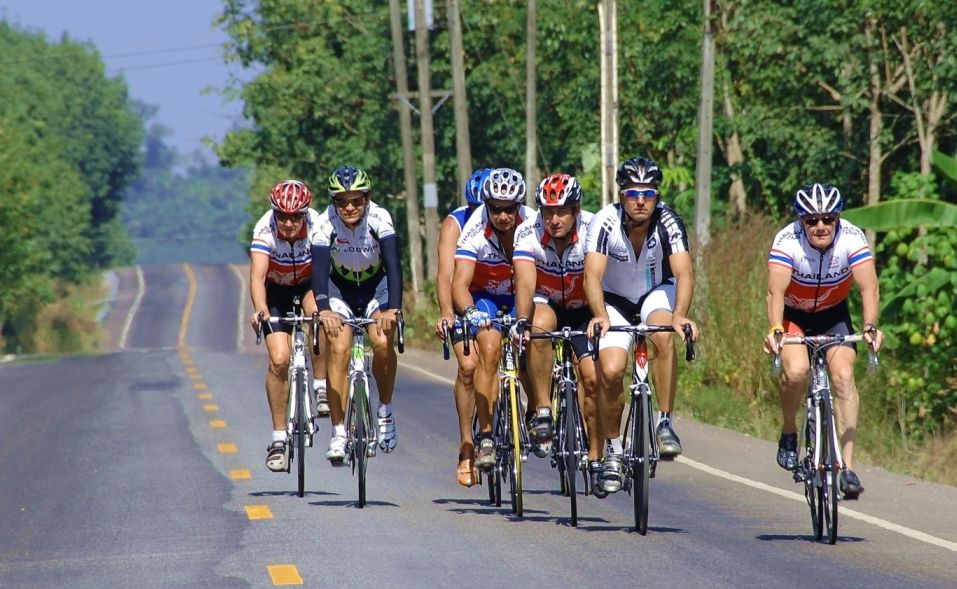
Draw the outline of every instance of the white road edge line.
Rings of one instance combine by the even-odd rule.
[[[878,527],[901,534],[910,538],[934,545],[957,553],[957,543],[946,540],[897,524],[843,506],[839,506],[840,513],[845,516],[872,524]],[[721,478],[803,503],[807,502],[803,495],[792,491],[787,491],[759,482],[748,479],[707,465],[679,455],[676,460],[691,467]]]
[[[923,532],[884,520],[880,518],[850,509],[843,506],[839,506],[840,513],[845,516],[862,521],[887,530],[898,533],[907,537],[952,551],[957,553],[957,543],[942,539]],[[792,491],[787,491],[721,470],[682,456],[677,456],[677,461],[711,475],[785,498],[805,503],[805,496]],[[438,382],[454,386],[454,380],[437,375],[422,368],[399,361],[400,367],[425,375]]]
[[[238,323],[237,324],[237,339],[236,343],[238,352],[243,352],[244,346],[244,306],[247,289],[244,275],[234,265],[230,263],[229,267],[237,277],[240,285],[237,312]]]
[[[141,266],[136,265],[137,285],[137,292],[125,319],[118,346],[120,350],[126,349],[127,341],[132,322],[140,304],[145,292],[145,281]]]

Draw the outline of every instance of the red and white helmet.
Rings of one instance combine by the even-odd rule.
[[[310,190],[303,182],[295,180],[285,180],[274,187],[270,194],[270,202],[273,209],[286,214],[294,214],[306,211],[311,203],[312,199],[312,194]]]
[[[582,189],[576,178],[568,174],[560,173],[549,176],[542,180],[536,190],[536,201],[540,207],[558,207],[579,205],[582,199]]]

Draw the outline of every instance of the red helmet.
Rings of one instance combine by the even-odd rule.
[[[579,205],[582,199],[582,189],[576,178],[568,174],[561,173],[549,176],[542,180],[536,191],[536,199],[539,207],[557,207]]]
[[[273,210],[279,211],[286,214],[293,214],[306,211],[312,200],[312,194],[309,188],[302,182],[295,180],[286,180],[276,185],[270,193],[270,202]]]

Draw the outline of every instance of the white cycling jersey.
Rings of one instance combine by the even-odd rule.
[[[805,229],[800,221],[795,221],[776,234],[769,255],[769,265],[781,266],[791,270],[791,281],[785,292],[785,304],[794,309],[812,313],[833,307],[847,299],[852,286],[852,269],[857,266],[873,259],[863,231],[845,219],[839,219],[831,246],[822,253],[808,242]]]
[[[455,255],[455,261],[475,262],[475,269],[470,288],[470,292],[483,292],[494,295],[509,295],[514,294],[512,282],[512,260],[506,254],[486,214],[485,206],[481,205],[469,218],[462,230]],[[534,215],[535,211],[529,207],[522,205],[516,220],[516,225]]]
[[[643,246],[637,256],[624,224],[626,214],[619,203],[609,204],[598,212],[590,222],[585,247],[586,253],[595,252],[608,256],[608,262],[602,280],[602,287],[605,292],[621,296],[636,304],[642,296],[673,277],[669,257],[676,253],[689,251],[688,238],[683,221],[672,209],[659,202],[649,221],[650,226]]]
[[[517,263],[521,261],[535,263],[537,272],[536,294],[540,295],[564,309],[579,309],[587,305],[584,288],[584,261],[585,251],[584,244],[590,222],[594,216],[591,212],[581,210],[576,225],[572,232],[571,241],[563,253],[559,255],[550,234],[546,230],[544,220],[539,212],[519,226],[515,234],[513,260]]]
[[[338,214],[334,206],[330,205],[320,217],[309,237],[309,241],[316,246],[328,246],[330,250],[330,275],[336,280],[344,279],[353,284],[361,284],[379,276],[383,268],[383,263],[379,241],[384,238],[396,234],[391,216],[387,210],[369,201],[364,216],[354,230],[347,227]]]
[[[320,215],[316,210],[309,208],[300,234],[293,243],[278,237],[278,229],[272,210],[266,212],[255,225],[250,250],[251,254],[264,254],[270,257],[266,278],[267,282],[271,282],[283,286],[298,285],[311,279],[312,260],[309,236],[320,224]]]

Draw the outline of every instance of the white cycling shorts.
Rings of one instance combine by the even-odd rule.
[[[640,320],[644,324],[653,312],[661,310],[673,312],[675,304],[676,290],[674,282],[668,281],[661,284],[645,295],[640,311]],[[615,347],[629,350],[633,340],[633,335],[628,333],[610,332],[601,338],[600,349],[608,347]],[[612,326],[628,325],[632,322],[615,306],[606,303],[606,311]]]

